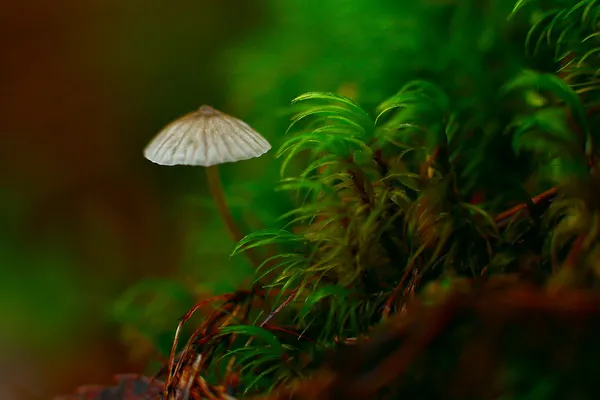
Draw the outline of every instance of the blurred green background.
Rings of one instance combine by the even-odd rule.
[[[142,158],[142,149],[163,125],[205,103],[246,120],[278,148],[288,123],[290,99],[307,91],[334,91],[357,99],[369,110],[426,67],[435,74],[449,67],[462,68],[465,74],[478,65],[461,50],[489,46],[495,27],[504,21],[513,1],[487,1],[485,10],[465,7],[485,14],[467,35],[447,35],[470,16],[457,13],[451,18],[446,11],[455,1],[334,0],[122,1],[31,0],[22,2],[4,2],[0,7],[2,151],[0,159],[2,226],[0,233],[0,398],[47,398],[85,383],[109,384],[114,373],[143,371],[158,357],[150,343],[169,344],[179,316],[197,299],[231,290],[248,278],[252,270],[242,257],[229,258],[232,246],[207,194],[203,170],[195,168],[157,166]],[[220,168],[232,211],[247,231],[277,224],[276,217],[288,209],[288,200],[272,190],[280,169],[272,151],[262,158]]]

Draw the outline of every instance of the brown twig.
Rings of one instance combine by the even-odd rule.
[[[417,258],[413,258],[410,263],[405,269],[402,277],[400,281],[386,302],[384,306],[384,310],[381,317],[385,320],[387,319],[391,311],[392,306],[397,297],[401,290],[410,273],[413,269],[415,265]]]
[[[524,210],[527,209],[527,203],[521,203],[499,214],[494,218],[499,228],[506,226],[509,222],[511,217]],[[536,205],[540,203],[551,199],[556,196],[558,188],[554,187],[532,198],[530,202]]]
[[[286,300],[281,304],[273,311],[269,314],[261,324],[260,327],[264,326],[284,308],[291,303],[296,296],[298,292],[304,285],[300,285],[292,291]],[[307,285],[314,280],[321,277],[319,275],[314,275],[306,282],[306,286]]]
[[[298,338],[299,339],[303,339],[307,341],[311,342],[322,348],[329,351],[329,347],[307,336],[298,333],[292,330],[277,326],[273,325],[267,325],[269,324],[263,326],[269,330],[278,331],[289,334]]]

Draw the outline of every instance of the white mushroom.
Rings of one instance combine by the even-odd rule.
[[[144,150],[144,157],[157,164],[166,166],[181,165],[205,166],[211,193],[216,203],[219,212],[224,221],[233,240],[239,242],[244,236],[231,215],[224,196],[219,175],[218,165],[224,163],[235,162],[261,156],[271,149],[270,143],[246,123],[238,119],[204,104],[196,111],[183,116],[163,128],[147,146]],[[245,252],[256,267],[260,264],[251,251]]]
[[[236,118],[204,105],[197,110],[178,119],[166,126],[148,145],[144,151],[144,156],[149,160],[157,164],[170,166],[179,165],[211,166],[231,162],[235,162],[261,156],[271,149],[269,142],[247,124]]]

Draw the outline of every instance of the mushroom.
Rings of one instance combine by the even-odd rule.
[[[246,123],[238,119],[204,104],[197,110],[179,118],[162,129],[146,147],[144,151],[145,158],[157,164],[167,166],[180,165],[205,166],[210,190],[218,209],[219,213],[225,224],[231,237],[235,242],[239,242],[244,236],[232,217],[226,202],[219,175],[218,164],[235,162],[261,156],[271,149],[270,143]],[[257,260],[253,257],[252,252],[246,252],[256,268],[258,265]]]

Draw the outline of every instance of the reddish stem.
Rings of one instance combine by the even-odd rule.
[[[527,208],[527,203],[522,203],[515,206],[510,209],[499,214],[495,218],[495,220],[498,225],[498,227],[502,227],[508,224],[510,218],[519,212]],[[557,187],[548,190],[532,198],[530,202],[536,205],[543,201],[547,200],[553,197],[557,194]]]

